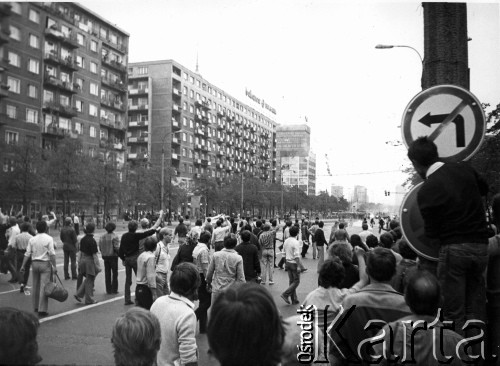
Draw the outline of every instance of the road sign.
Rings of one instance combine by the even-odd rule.
[[[409,192],[405,196],[401,205],[400,212],[400,223],[403,234],[414,251],[420,256],[433,261],[437,261],[439,256],[439,247],[430,245],[429,241],[425,235],[424,226],[424,222],[419,209],[417,201],[417,195],[423,183],[420,183]]]
[[[444,162],[457,162],[469,159],[477,150],[480,146],[484,137],[486,126],[485,118],[481,103],[475,96],[465,89],[452,85],[438,85],[425,90],[415,96],[410,102],[403,113],[402,124],[402,137],[407,148],[417,137],[427,136],[437,144],[440,160]]]

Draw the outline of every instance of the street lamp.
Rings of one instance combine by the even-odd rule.
[[[423,79],[424,70],[425,66],[424,61],[421,55],[414,47],[406,45],[387,45],[379,44],[374,47],[377,49],[383,49],[402,48],[408,48],[413,50],[418,56],[420,60],[422,66],[422,70],[421,85],[423,89],[423,82],[422,77]]]

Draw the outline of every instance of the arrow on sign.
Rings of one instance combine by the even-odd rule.
[[[456,143],[457,147],[465,147],[465,132],[464,119],[459,113],[454,119],[451,123],[454,123],[456,127]],[[446,114],[433,115],[432,116],[430,112],[418,121],[430,128],[432,124],[439,124],[443,122],[448,115]]]

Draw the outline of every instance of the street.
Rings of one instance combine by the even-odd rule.
[[[90,364],[109,365],[114,364],[111,340],[111,331],[116,318],[131,307],[124,305],[123,288],[125,281],[125,271],[120,260],[119,269],[119,295],[107,295],[105,292],[103,272],[97,276],[95,284],[95,298],[99,303],[92,305],[86,305],[76,302],[73,295],[76,291],[76,281],[70,280],[63,280],[64,286],[68,289],[69,297],[63,304],[49,299],[49,316],[39,320],[41,324],[38,335],[39,351],[43,359],[42,364],[69,364],[86,365]],[[19,285],[7,283],[10,275],[0,274],[0,306],[8,306],[32,312],[32,305],[31,296],[27,296],[19,292]],[[275,300],[279,310],[284,318],[296,314],[296,307],[284,303],[280,295],[288,285],[288,276],[284,270],[275,269],[273,286],[265,285]],[[317,286],[317,275],[316,271],[317,261],[312,259],[312,248],[310,248],[304,263],[308,271],[301,276],[301,283],[297,291],[299,302],[303,300],[307,294]],[[208,343],[206,335],[198,334],[197,339],[199,350],[199,365],[212,365],[217,363],[208,354]],[[62,246],[58,244],[57,255],[57,266],[60,277],[64,279],[63,266]],[[361,232],[360,222],[356,222],[354,226],[348,229],[350,234]],[[325,228],[325,237],[329,237],[332,223],[326,223]],[[171,253],[171,259],[176,254],[177,248],[174,244]],[[123,227],[119,227],[118,236],[123,233]],[[373,228],[373,233],[377,235],[378,229]],[[132,287],[132,292],[135,288],[135,278]],[[99,232],[95,236],[98,241]]]

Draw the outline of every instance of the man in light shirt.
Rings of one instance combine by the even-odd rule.
[[[199,274],[195,264],[184,262],[176,266],[171,275],[170,283],[171,287],[171,294],[157,299],[153,304],[150,311],[159,318],[161,329],[161,345],[157,357],[157,362],[158,366],[190,365],[191,366],[197,365],[198,361],[196,338],[196,328],[197,322],[193,303],[197,298],[197,293],[200,282]]]
[[[358,234],[360,237],[363,243],[366,244],[366,238],[370,235],[372,235],[372,232],[368,230],[368,225],[367,223],[363,223],[362,226],[363,231]]]
[[[296,292],[296,290],[300,283],[300,273],[299,268],[302,264],[300,258],[300,243],[296,238],[299,232],[299,228],[296,225],[289,228],[290,237],[284,242],[285,259],[286,257],[285,267],[287,271],[289,279],[289,287],[281,294],[281,298],[288,304],[290,304],[289,298],[291,298],[291,303],[295,305],[299,303]]]
[[[20,271],[28,245],[29,241],[33,236],[28,232],[30,228],[30,223],[23,222],[20,227],[21,233],[15,237],[14,248],[16,256],[17,263],[16,270]],[[21,283],[20,293],[24,293],[24,288],[27,283],[29,275],[29,270],[31,266],[31,259],[29,258],[26,264],[27,269],[24,273]]]
[[[215,251],[220,251],[224,246],[224,239],[230,231],[231,227],[226,218],[223,222],[222,219],[219,219],[216,224],[218,226],[214,229],[212,237],[212,242]]]

